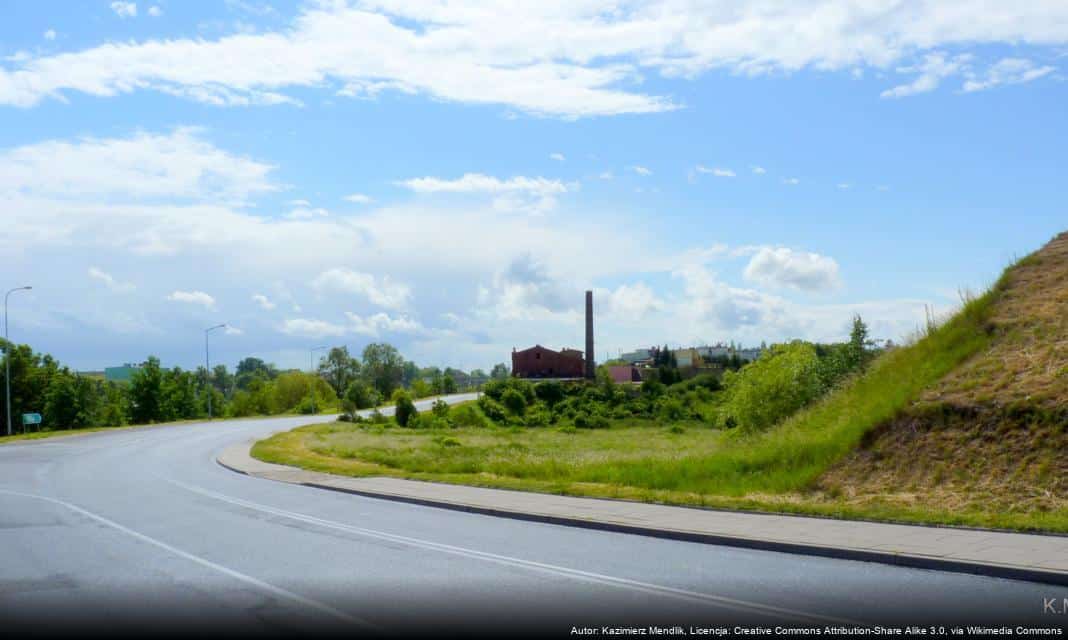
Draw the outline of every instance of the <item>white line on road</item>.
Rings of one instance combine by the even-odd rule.
[[[308,523],[322,527],[460,556],[542,572],[584,581],[730,609],[763,613],[791,621],[804,620],[856,626],[871,627],[869,623],[827,616],[736,599],[590,572],[414,538],[350,525],[273,507],[229,496],[171,479],[161,478],[172,484],[201,495],[247,508]]]
[[[0,489],[0,493],[47,501],[64,507],[114,529],[210,569],[254,586],[262,590],[327,614],[338,619],[376,630],[381,630],[378,626],[320,602],[305,597],[197,556],[150,537],[111,520],[70,503],[55,498],[3,489]]]

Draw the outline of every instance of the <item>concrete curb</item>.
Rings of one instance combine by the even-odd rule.
[[[664,527],[654,527],[573,516],[567,516],[472,504],[440,498],[430,498],[396,492],[360,487],[342,486],[343,482],[354,478],[304,470],[255,460],[249,453],[253,443],[249,442],[228,447],[215,460],[222,467],[243,475],[365,497],[512,519],[674,540],[822,557],[880,563],[905,567],[962,573],[1064,586],[1068,586],[1068,571],[992,562],[980,562],[929,555],[823,545]],[[789,515],[781,515],[804,523],[824,521],[829,519]],[[507,490],[491,490],[503,493],[526,493]],[[774,514],[746,514],[756,518]],[[428,485],[436,484],[419,481],[405,481]],[[606,503],[619,502],[585,498]],[[1024,536],[1028,534],[1002,534],[1012,536]],[[676,509],[693,509],[685,507],[666,507]]]

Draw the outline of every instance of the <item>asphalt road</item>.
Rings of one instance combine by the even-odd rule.
[[[366,631],[459,630],[493,633],[556,632],[562,635],[600,625],[773,625],[1027,624],[1062,627],[1068,622],[1068,614],[1051,613],[1045,603],[1055,597],[1058,612],[1068,591],[1063,587],[876,564],[698,544],[500,518],[363,497],[247,477],[219,467],[214,456],[229,444],[308,423],[307,416],[164,426],[0,446],[0,630],[18,626],[37,631],[85,629],[176,631],[202,627],[266,632],[353,629]]]

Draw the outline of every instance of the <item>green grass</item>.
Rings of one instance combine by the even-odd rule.
[[[262,460],[344,475],[380,475],[563,494],[621,498],[668,503],[901,521],[1068,531],[1068,514],[1061,510],[1042,513],[1007,513],[979,508],[956,512],[925,502],[906,504],[874,496],[859,503],[815,489],[818,477],[858,446],[866,432],[898,415],[919,397],[921,393],[970,357],[992,344],[988,323],[991,307],[1004,287],[1004,278],[983,296],[967,301],[962,310],[942,326],[931,326],[916,343],[892,350],[877,358],[864,374],[852,378],[818,402],[766,432],[751,434],[714,430],[698,424],[685,425],[681,432],[645,421],[614,421],[610,430],[587,430],[475,428],[416,430],[348,425],[308,426],[256,443],[251,454]]]

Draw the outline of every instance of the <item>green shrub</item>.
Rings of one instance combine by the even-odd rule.
[[[581,429],[600,429],[609,427],[609,421],[605,416],[598,413],[594,413],[585,411],[580,411],[574,418],[574,427]]]
[[[450,408],[449,404],[441,399],[437,399],[432,405],[431,411],[436,418],[443,419],[447,418],[449,414]]]
[[[461,427],[486,427],[491,426],[486,417],[480,412],[478,407],[474,404],[465,403],[451,409],[450,414],[450,418],[454,425]]]
[[[552,421],[552,415],[550,411],[542,406],[538,406],[528,411],[524,420],[525,427],[545,427],[550,425]]]
[[[305,415],[317,413],[316,412],[318,408],[318,404],[312,396],[308,395],[301,399],[297,406],[295,408],[297,413]]]
[[[724,409],[726,416],[734,418],[739,426],[746,430],[763,430],[789,416],[821,395],[825,389],[822,379],[819,359],[814,345],[800,341],[795,341],[787,344],[774,345],[755,361],[739,371],[725,373],[726,398]]]
[[[509,412],[516,416],[522,416],[525,411],[527,404],[527,400],[521,392],[513,388],[509,388],[504,391],[501,397],[501,403],[507,408]]]
[[[409,422],[413,416],[417,416],[418,412],[409,394],[405,390],[398,389],[393,395],[395,402],[395,412],[394,417],[398,425],[404,427],[409,426]]]
[[[495,422],[502,423],[507,420],[507,414],[503,406],[497,401],[487,394],[478,399],[478,404],[484,415],[491,420]]]
[[[671,396],[666,396],[659,399],[656,404],[657,408],[657,416],[662,420],[669,423],[680,421],[688,417],[689,413],[683,403],[678,398]]]

